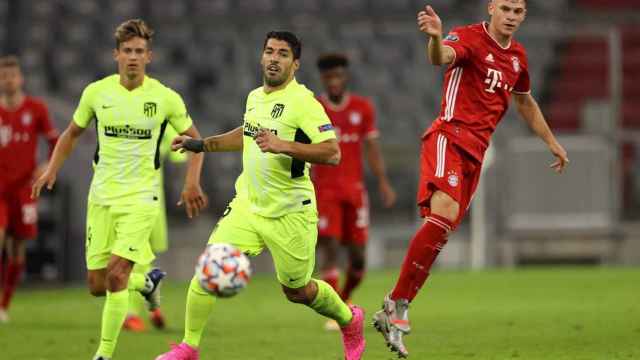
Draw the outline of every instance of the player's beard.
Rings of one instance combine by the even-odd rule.
[[[15,98],[15,97],[20,95],[21,91],[21,88],[17,86],[9,86],[3,89],[0,89],[0,96],[5,96],[8,98]]]
[[[289,77],[291,70],[291,68],[283,69],[285,68],[283,68],[280,76],[270,77],[267,74],[267,70],[265,69],[267,68],[263,69],[263,80],[268,86],[272,87],[276,87],[280,86],[286,82]]]

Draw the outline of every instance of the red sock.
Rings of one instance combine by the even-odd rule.
[[[346,282],[343,289],[341,293],[341,298],[345,301],[349,300],[353,291],[361,282],[363,278],[365,273],[365,269],[355,269],[350,266],[347,271],[347,275]]]
[[[339,281],[340,273],[339,271],[336,267],[332,267],[322,272],[322,280],[328,283],[335,291],[339,291],[338,283]]]
[[[402,299],[413,300],[429,275],[429,272],[435,260],[447,241],[447,233],[452,229],[452,223],[447,219],[437,215],[433,214],[426,218],[426,222],[417,232],[411,242],[403,263],[399,277],[395,287],[390,296],[392,300]]]
[[[24,263],[18,262],[9,261],[6,269],[2,298],[0,304],[0,308],[6,309],[10,306],[11,299],[19,282],[22,272],[24,268]]]

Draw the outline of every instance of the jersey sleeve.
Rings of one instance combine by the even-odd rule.
[[[443,42],[443,46],[447,46],[453,49],[455,56],[451,66],[455,66],[468,60],[471,56],[471,45],[473,40],[471,38],[470,32],[463,28],[460,27],[452,29],[448,35],[444,38]]]
[[[40,103],[38,113],[38,127],[37,131],[45,137],[47,141],[49,146],[49,150],[48,154],[49,158],[52,154],[58,139],[59,135],[58,131],[52,124],[52,123],[47,106],[43,103]]]
[[[40,106],[38,120],[38,132],[44,136],[48,140],[55,140],[59,135],[58,130],[53,126],[48,108],[45,103],[41,103]]]
[[[363,130],[362,135],[366,138],[376,138],[380,135],[376,124],[376,114],[374,105],[370,101],[366,101],[365,110],[363,118]]]
[[[299,126],[314,144],[322,142],[331,139],[336,139],[334,128],[321,103],[311,95],[309,96],[305,96],[300,105],[301,110],[299,116]]]
[[[518,78],[512,92],[516,94],[527,94],[531,92],[530,76],[528,69],[528,64],[525,59],[523,65],[522,63],[522,68]]]
[[[84,90],[82,94],[78,105],[74,113],[73,118],[73,122],[77,125],[82,128],[86,128],[95,116],[94,104],[95,90],[95,85],[90,83]]]
[[[186,107],[182,98],[179,94],[172,90],[169,90],[168,100],[169,108],[167,114],[170,125],[174,128],[177,133],[181,134],[190,128],[193,124],[191,119],[187,111]]]

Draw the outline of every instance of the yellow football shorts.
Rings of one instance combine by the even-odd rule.
[[[299,288],[304,286],[310,281],[315,265],[315,250],[317,238],[317,211],[313,205],[306,211],[292,213],[276,218],[263,217],[249,211],[248,205],[245,200],[235,198],[229,205],[210,236],[209,244],[220,243],[231,244],[250,256],[255,256],[261,253],[265,247],[269,249],[273,259],[278,279],[280,283],[289,288]]]
[[[114,205],[108,206],[100,205],[89,202],[87,211],[86,242],[86,262],[88,271],[106,268],[112,254],[130,260],[135,263],[145,265],[151,263],[155,257],[150,244],[150,236],[153,229],[156,224],[160,209],[157,203],[152,204]]]

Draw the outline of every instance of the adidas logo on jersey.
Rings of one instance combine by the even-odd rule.
[[[493,56],[490,52],[487,57],[484,59],[488,62],[494,63],[495,61]]]

